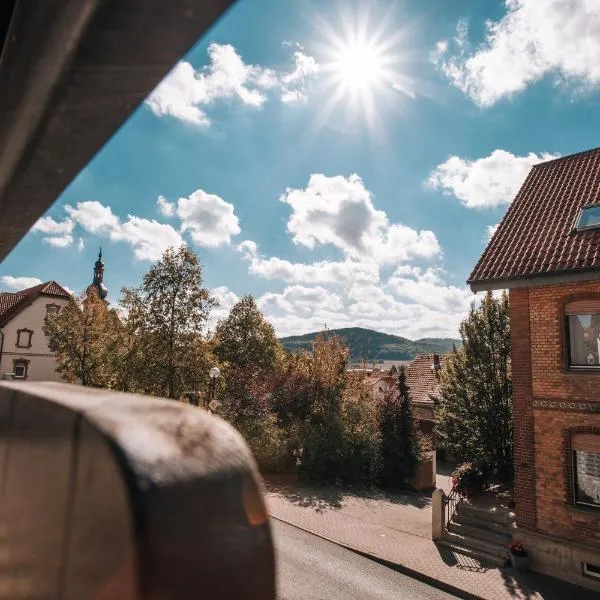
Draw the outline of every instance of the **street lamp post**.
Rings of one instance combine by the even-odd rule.
[[[211,380],[211,400],[209,404],[209,412],[214,412],[221,404],[215,399],[216,385],[217,380],[220,376],[220,369],[217,367],[212,367],[209,372],[209,376]]]

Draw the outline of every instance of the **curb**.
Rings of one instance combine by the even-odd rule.
[[[391,569],[436,588],[456,596],[464,600],[486,600],[484,597],[478,596],[459,588],[401,564],[392,562],[349,545],[340,542],[336,540],[306,528],[302,527],[278,517],[269,514],[270,519],[278,521],[294,527],[323,539],[371,560]]]

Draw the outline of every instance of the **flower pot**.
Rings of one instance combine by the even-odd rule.
[[[510,551],[509,554],[511,564],[516,570],[521,572],[529,569],[529,565],[530,557],[527,555],[517,555]]]

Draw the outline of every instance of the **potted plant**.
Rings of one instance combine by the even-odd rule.
[[[518,571],[526,571],[529,567],[529,561],[530,557],[525,550],[521,542],[517,541],[513,541],[509,546],[509,554],[511,565]]]

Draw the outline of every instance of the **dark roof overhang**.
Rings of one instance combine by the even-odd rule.
[[[51,205],[76,175],[124,122],[166,74],[235,0],[3,0],[0,15],[0,259],[4,258],[35,222]]]
[[[517,277],[492,279],[490,280],[468,280],[467,283],[474,293],[485,291],[490,291],[506,289],[529,287],[536,287],[548,285],[557,285],[567,283],[594,280],[600,279],[600,269],[595,268],[586,270],[555,272],[548,274],[540,274]]]

